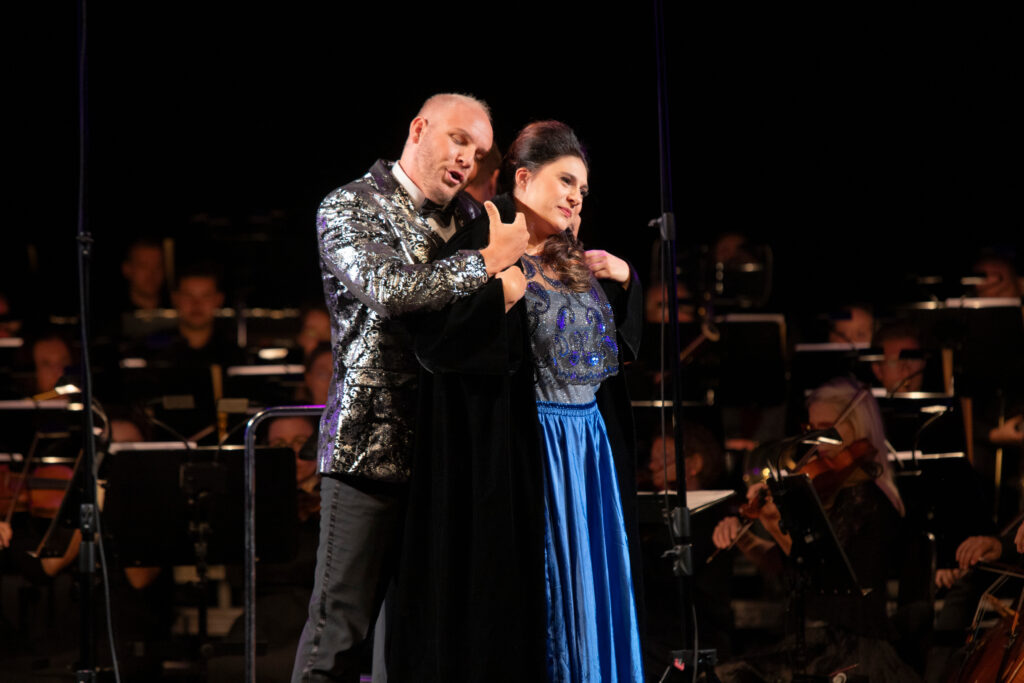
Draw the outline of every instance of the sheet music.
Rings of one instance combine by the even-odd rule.
[[[936,460],[958,458],[965,458],[964,452],[947,452],[945,453],[929,453],[923,454],[919,452],[916,456],[916,460]],[[915,459],[909,451],[899,451],[895,453],[889,453],[888,458],[890,462],[897,460],[901,462],[909,461]]]
[[[728,498],[736,494],[731,490],[691,490],[687,492],[687,506],[691,513],[697,512]],[[662,496],[667,492],[638,492],[638,496],[642,498],[650,498]],[[677,492],[671,489],[668,494],[675,496]]]

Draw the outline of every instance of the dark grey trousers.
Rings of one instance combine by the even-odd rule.
[[[361,648],[379,612],[388,586],[394,574],[406,505],[407,486],[324,476],[321,487],[321,522],[316,574],[307,620],[300,639],[292,676],[292,683],[316,683],[322,681],[339,681],[353,683],[358,681]],[[375,647],[374,665],[376,670],[383,651],[382,642]],[[374,670],[374,681],[382,681],[382,672]]]

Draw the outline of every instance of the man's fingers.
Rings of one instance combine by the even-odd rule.
[[[960,567],[964,569],[968,568],[979,562],[991,557],[998,557],[998,541],[989,537],[970,537],[963,542],[958,548],[956,552],[956,559]]]
[[[489,200],[484,203],[484,207],[488,215],[491,224],[500,223],[501,221],[500,213],[497,207]]]
[[[961,568],[965,568],[969,566],[969,562],[972,555],[974,554],[976,546],[976,537],[968,537],[958,548],[955,554],[955,558],[958,564]]]

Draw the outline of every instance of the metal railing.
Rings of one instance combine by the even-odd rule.
[[[256,554],[255,531],[255,444],[257,428],[266,420],[281,417],[311,416],[319,417],[324,409],[324,405],[306,405],[304,406],[283,406],[267,408],[253,416],[246,425],[244,440],[245,445],[244,460],[244,510],[245,528],[244,549],[245,553],[244,592],[245,667],[245,682],[255,683],[255,576]]]

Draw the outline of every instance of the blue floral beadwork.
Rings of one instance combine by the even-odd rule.
[[[532,257],[524,256],[522,262],[524,273],[528,280],[525,297],[527,310],[528,329],[538,371],[538,381],[547,384],[578,384],[597,385],[604,379],[619,372],[618,347],[615,341],[614,315],[601,287],[595,281],[587,292],[574,292],[557,280],[548,276]]]

